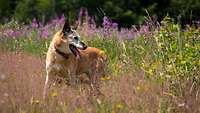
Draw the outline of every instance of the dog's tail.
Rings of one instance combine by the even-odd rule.
[[[103,59],[103,62],[106,62],[107,60],[107,56],[103,50],[100,50],[102,51],[98,51],[100,52],[98,53],[102,61]]]

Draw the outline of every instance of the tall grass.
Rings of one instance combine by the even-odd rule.
[[[108,56],[108,65],[113,81],[120,79],[124,76],[128,75],[128,73],[135,73],[140,74],[132,77],[140,76],[143,77],[146,81],[155,83],[157,85],[162,89],[156,102],[157,109],[153,111],[158,113],[185,112],[200,112],[198,108],[200,105],[200,95],[199,97],[200,85],[200,29],[193,26],[187,26],[183,29],[178,23],[174,23],[170,17],[166,16],[160,24],[156,26],[150,26],[146,25],[142,26],[138,29],[134,28],[117,30],[116,27],[109,27],[112,26],[107,24],[102,28],[98,28],[92,24],[87,23],[83,25],[78,30],[87,45],[99,48],[105,51]],[[61,26],[57,26],[53,29],[51,25],[47,30],[49,34],[46,38],[42,37],[44,35],[38,35],[41,30],[45,28],[45,25],[44,28],[37,28],[27,29],[21,32],[28,32],[28,35],[19,35],[12,37],[7,37],[4,35],[0,38],[0,46],[1,50],[16,51],[21,51],[42,56],[44,56],[48,48],[52,35],[56,32],[57,28],[61,28]],[[105,100],[100,103],[93,103],[99,113],[123,112],[123,113],[131,111],[132,107],[136,112],[147,112],[144,107],[145,105],[140,98],[144,98],[141,95],[149,96],[144,94],[146,90],[151,90],[151,85],[144,88],[143,87],[140,82],[135,88],[137,98],[140,104],[133,104],[129,105],[125,102],[121,101],[114,103],[108,100]],[[14,25],[1,25],[1,34],[5,33],[6,30],[11,29],[16,32],[19,29],[24,29]],[[65,103],[61,106],[57,106],[56,109],[60,109],[60,112],[64,112],[67,105]],[[81,108],[75,112],[81,112],[85,110]],[[129,37],[128,33],[131,33],[131,38]],[[116,86],[110,88],[117,88]],[[34,112],[40,112],[39,110]]]

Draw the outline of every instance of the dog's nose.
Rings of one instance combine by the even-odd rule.
[[[87,49],[87,45],[83,43],[83,50]]]

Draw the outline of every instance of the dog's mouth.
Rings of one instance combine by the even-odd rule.
[[[76,58],[80,58],[80,53],[76,46],[75,46],[71,44],[69,44],[69,47],[71,51],[75,56]]]

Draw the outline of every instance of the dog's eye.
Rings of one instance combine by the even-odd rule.
[[[75,40],[78,40],[78,37],[74,37]]]

